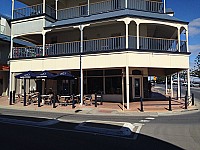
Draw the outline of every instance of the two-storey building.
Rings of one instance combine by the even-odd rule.
[[[67,70],[78,78],[72,81],[67,81],[68,93],[81,94],[81,101],[84,94],[103,92],[103,96],[104,100],[117,101],[126,101],[128,110],[130,101],[140,97],[148,97],[148,76],[168,76],[186,69],[189,75],[189,60],[188,39],[188,22],[183,21],[167,14],[166,9],[165,0],[70,0],[12,0],[12,28],[11,39],[20,38],[36,44],[36,46],[30,47],[14,47],[11,41],[10,80],[10,91],[15,90],[17,82],[14,82],[16,74],[28,71],[39,72],[45,70],[56,73]],[[65,88],[63,82],[50,81],[47,86],[52,86],[57,94]],[[15,3],[23,3],[24,8],[16,8]],[[190,96],[190,88],[188,85],[188,92]],[[42,86],[42,82],[37,84]]]

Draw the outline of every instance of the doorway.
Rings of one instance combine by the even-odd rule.
[[[142,77],[140,76],[136,76],[132,77],[132,91],[133,95],[132,93],[133,100],[134,99],[142,97]]]

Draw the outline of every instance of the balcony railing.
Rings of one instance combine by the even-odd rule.
[[[168,39],[156,38],[144,37],[140,37],[140,43],[139,48],[141,49],[148,50],[152,50],[167,51],[171,51],[173,52],[178,50],[178,40],[174,39]]]
[[[5,32],[5,26],[1,25],[0,26],[0,34],[4,34]]]
[[[43,14],[43,4],[37,4],[39,5],[34,5],[18,9],[15,9],[14,12],[14,19],[24,18],[25,17],[36,16],[42,14]],[[54,18],[55,18],[55,9],[51,7],[48,5],[46,5],[45,10],[46,8],[45,13],[48,15]]]
[[[58,20],[60,20],[78,17],[90,15],[107,12],[123,9],[125,9],[125,0],[105,0],[107,1],[96,2],[98,3],[93,3],[89,4],[89,8],[88,5],[85,5],[74,7],[58,10]],[[162,13],[163,13],[163,2],[159,2],[146,0],[128,0],[127,3],[127,8],[130,9],[140,10],[153,12]]]
[[[105,52],[109,52],[115,50],[125,50],[126,48],[126,37],[124,36],[121,36],[117,37],[113,37],[97,39],[88,40],[84,40],[83,43],[83,53]],[[151,38],[149,37],[140,37],[139,40],[140,46],[139,46],[141,51],[146,50],[154,50],[159,52],[168,51],[173,52],[177,52],[178,50],[178,40],[172,39]],[[71,54],[79,54],[80,52],[80,41],[73,41],[75,42],[70,42],[51,44],[46,44],[45,49],[45,56],[53,56]],[[37,57],[41,57],[43,53],[43,47],[41,46],[34,46],[36,47],[15,48],[13,48],[13,57],[16,58]],[[128,38],[129,42],[128,47],[130,49],[136,49],[137,47],[137,40],[136,36],[129,36]],[[186,46],[186,42],[182,40],[181,45],[181,52],[187,52]]]

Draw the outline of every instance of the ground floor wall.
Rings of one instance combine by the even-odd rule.
[[[9,91],[8,87],[9,89],[9,71],[0,71],[0,95],[3,96],[7,96]]]

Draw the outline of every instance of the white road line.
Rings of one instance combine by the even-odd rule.
[[[149,117],[147,118],[144,119],[146,120],[154,120],[156,118]]]
[[[147,123],[151,121],[149,120],[140,120],[139,122]]]
[[[139,123],[135,123],[132,125],[137,126],[138,126],[138,127],[134,135],[133,140],[136,140],[137,139],[141,129],[144,124]]]

